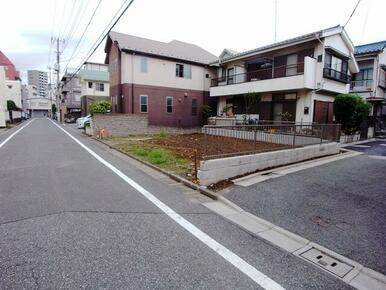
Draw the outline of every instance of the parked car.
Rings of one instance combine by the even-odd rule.
[[[88,116],[82,117],[77,119],[76,124],[77,124],[77,128],[82,129],[84,128],[85,124],[85,122],[90,122],[91,120],[91,115],[86,115]]]

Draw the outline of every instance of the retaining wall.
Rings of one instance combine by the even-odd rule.
[[[200,132],[201,128],[182,128],[161,126],[157,126],[149,125],[148,120],[148,116],[145,114],[95,114],[92,118],[91,126],[94,137],[99,134],[99,129],[106,128],[110,136],[124,136],[133,135],[150,134],[154,134],[158,133],[162,131],[170,133],[182,134],[183,133],[193,133]]]
[[[332,142],[319,145],[311,145],[305,147],[290,149],[247,155],[223,158],[201,161],[198,176],[201,185],[209,185],[225,179],[268,168],[284,165],[322,156],[336,154],[340,151],[337,142]]]

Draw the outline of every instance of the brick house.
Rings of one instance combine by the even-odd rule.
[[[209,63],[218,60],[216,56],[195,45],[175,40],[167,43],[114,32],[110,32],[106,42],[105,49],[106,56],[105,63],[109,65],[110,77],[110,95],[114,113],[137,114],[147,115],[149,124],[150,125],[181,127],[192,127],[201,125],[202,119],[202,107],[209,102],[210,79],[215,76],[215,68],[209,67]]]

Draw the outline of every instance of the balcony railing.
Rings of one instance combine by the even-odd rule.
[[[372,88],[373,80],[369,80],[371,79],[367,80],[356,80],[351,82],[350,86],[350,90],[355,91],[364,91],[371,90]]]
[[[211,81],[211,86],[213,87],[229,85],[255,81],[271,79],[299,75],[303,74],[304,63],[296,63],[298,64],[287,65],[267,68],[253,71],[249,71],[245,73],[235,74],[213,79]],[[297,72],[300,70],[302,72]]]
[[[351,76],[345,73],[335,70],[331,68],[324,68],[323,71],[323,77],[335,80],[341,82],[346,83],[350,83],[351,81]]]

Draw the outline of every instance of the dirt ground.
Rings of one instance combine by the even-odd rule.
[[[289,146],[285,145],[262,142],[256,142],[248,140],[238,139],[229,137],[215,136],[207,135],[207,150],[205,154],[205,139],[204,134],[198,133],[192,134],[172,135],[162,138],[158,138],[147,140],[144,143],[148,146],[156,146],[171,150],[175,154],[180,157],[185,159],[194,160],[194,153],[197,149],[197,158],[201,160],[204,154],[208,156],[244,152],[248,152],[255,151],[253,152],[269,151],[289,148]]]

